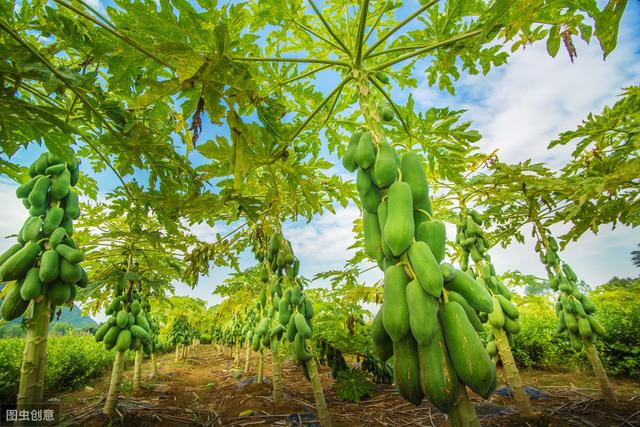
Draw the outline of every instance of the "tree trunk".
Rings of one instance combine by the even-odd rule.
[[[249,374],[250,365],[251,353],[251,345],[249,341],[247,339],[246,348],[246,358],[244,372],[245,375]]]
[[[333,426],[333,422],[329,413],[324,394],[324,392],[318,373],[315,358],[312,358],[305,363],[310,377],[317,412],[321,427],[329,427]]]
[[[258,368],[257,383],[261,384],[263,383],[264,367],[264,350],[260,349],[259,359]]]
[[[448,413],[450,422],[452,427],[480,427],[480,423],[475,409],[468,397],[465,384],[459,383],[459,395],[456,402]]]
[[[502,328],[498,329],[492,328],[496,344],[507,380],[512,389],[514,400],[518,409],[519,414],[524,417],[531,417],[535,415],[532,410],[529,398],[525,390],[517,367],[511,351],[506,333]]]
[[[271,344],[272,364],[272,371],[273,391],[274,403],[277,408],[282,404],[282,383],[281,364],[279,354],[279,344],[277,340],[273,340]]]
[[[176,362],[180,360],[180,353],[181,355],[180,346],[181,346],[180,344],[176,344],[175,360]]]
[[[116,351],[111,377],[110,387],[103,410],[104,414],[110,417],[114,415],[117,404],[117,401],[120,393],[121,383],[124,371],[125,352]]]
[[[33,302],[33,316],[28,325],[25,340],[25,345],[20,373],[20,378],[19,391],[17,399],[18,411],[22,409],[24,405],[36,403],[41,401],[43,396],[44,382],[44,376],[46,368],[46,351],[48,336],[48,328],[50,316],[50,303],[46,298],[42,298],[39,302]]]
[[[181,358],[184,362],[185,361],[187,357],[188,349],[186,345],[182,345],[182,351]]]
[[[240,342],[238,341],[235,346],[236,348],[236,352],[235,356],[234,365],[235,368],[239,368],[240,366]]]
[[[143,363],[143,351],[144,350],[140,349],[136,351],[134,364],[133,387],[133,392],[140,392],[141,390],[142,365]]]
[[[583,341],[588,358],[592,366],[595,375],[600,385],[601,391],[605,402],[610,405],[614,405],[617,404],[617,399],[610,382],[599,357],[597,350],[592,341],[583,338]]]
[[[154,352],[151,354],[152,368],[151,378],[155,379],[155,378],[159,376],[158,368],[157,363],[156,353]]]

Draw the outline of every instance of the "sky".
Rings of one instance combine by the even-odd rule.
[[[497,150],[501,162],[513,163],[531,159],[558,169],[569,160],[572,146],[557,147],[550,151],[545,148],[561,131],[573,129],[591,112],[598,113],[605,106],[615,103],[622,88],[640,82],[640,3],[629,2],[621,25],[618,47],[604,60],[596,40],[589,45],[575,39],[578,56],[572,64],[562,46],[556,58],[548,56],[544,43],[538,43],[512,55],[507,64],[493,70],[486,76],[463,75],[457,83],[455,97],[427,85],[424,73],[427,64],[419,62],[415,68],[415,77],[420,83],[417,89],[393,92],[401,103],[411,94],[415,98],[418,108],[445,107],[467,110],[462,119],[469,120],[484,137],[479,143],[482,152]],[[353,254],[348,248],[354,240],[353,222],[361,213],[352,203],[346,208],[336,207],[336,215],[328,212],[311,220],[284,224],[283,233],[291,241],[295,254],[301,261],[301,274],[310,278],[323,271],[340,269]],[[640,244],[640,230],[619,226],[614,229],[604,226],[597,235],[585,233],[578,242],[571,242],[563,252],[562,258],[571,265],[581,279],[593,287],[604,283],[612,277],[636,277],[640,272],[631,262],[630,252]],[[518,270],[525,274],[546,275],[533,248],[533,243],[529,237],[524,244],[515,243],[505,248],[491,249],[492,260],[498,271]],[[27,214],[20,201],[15,198],[16,184],[0,174],[0,253],[13,244],[13,240],[1,238],[19,230]],[[201,278],[197,288],[191,289],[186,284],[176,283],[176,294],[203,298],[209,306],[222,300],[213,293],[217,284],[222,283],[230,269],[213,268],[208,277]],[[214,241],[216,232],[221,230],[197,224],[191,230],[203,241]],[[42,149],[33,145],[29,150],[17,153],[12,160],[28,165]],[[95,177],[104,194],[115,185],[115,178],[107,171]],[[371,285],[383,277],[380,269],[373,269],[360,278]],[[333,155],[327,155],[336,165],[331,172],[346,177],[350,176]],[[250,252],[241,256],[241,268],[249,267],[256,262]],[[569,227],[562,225],[552,227],[553,234],[560,234]],[[202,140],[218,130],[206,125]],[[454,239],[454,227],[448,227],[448,239]],[[530,236],[530,229],[525,229],[524,236]],[[91,0],[97,6],[101,6],[98,0]],[[313,286],[323,286],[317,281]]]

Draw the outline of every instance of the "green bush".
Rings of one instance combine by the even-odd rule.
[[[102,343],[96,343],[93,336],[65,336],[48,338],[47,355],[47,364],[45,376],[45,394],[67,391],[81,387],[89,380],[99,377],[111,368],[114,357],[114,350],[107,351]],[[24,345],[24,340],[20,338],[0,339],[0,402],[11,402],[15,400],[18,390],[20,371],[20,367]],[[133,353],[128,352],[127,359],[133,362]]]

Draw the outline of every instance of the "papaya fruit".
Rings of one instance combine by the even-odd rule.
[[[21,296],[21,290],[23,282],[21,278],[12,285],[10,290],[4,295],[4,297],[0,311],[4,320],[9,321],[14,320],[21,316],[25,312],[29,305],[30,301],[25,301]]]
[[[28,199],[32,207],[46,208],[47,197],[51,182],[48,176],[41,176],[35,183],[28,197]]]
[[[68,284],[74,284],[80,280],[82,276],[82,269],[79,264],[75,264],[69,263],[66,259],[62,258],[60,262],[59,276],[62,281]]]
[[[406,286],[406,295],[411,333],[419,346],[427,346],[433,339],[436,334],[436,330],[440,327],[437,315],[437,308],[435,299],[423,290],[423,288],[417,280],[413,280]]]
[[[382,120],[386,122],[390,122],[393,120],[395,115],[393,109],[387,106],[383,106],[380,110],[380,116]]]
[[[59,227],[65,214],[65,212],[62,208],[58,207],[53,207],[48,211],[44,221],[42,224],[42,230],[45,234],[49,235]]]
[[[398,174],[398,166],[395,159],[394,152],[394,148],[387,143],[383,142],[378,145],[378,152],[373,167],[372,166],[371,178],[376,185],[380,188],[387,188],[396,181]]]
[[[132,342],[132,336],[130,331],[126,329],[121,331],[120,332],[117,339],[115,349],[119,352],[123,352],[129,349],[130,346]]]
[[[60,244],[56,246],[55,250],[61,257],[65,259],[69,262],[73,264],[77,264],[83,260],[83,256],[82,252],[76,249],[70,247],[65,244]]]
[[[350,172],[354,172],[358,166],[356,162],[356,153],[359,141],[362,135],[362,131],[356,131],[351,137],[344,155],[342,161],[343,166]]]
[[[457,269],[453,279],[447,282],[445,287],[449,290],[453,290],[463,296],[474,309],[480,312],[490,313],[493,309],[493,302],[491,296],[487,290],[483,287],[471,276],[467,273]]]
[[[26,301],[36,298],[42,294],[43,290],[43,286],[42,282],[39,277],[39,267],[32,267],[27,273],[22,284],[20,293],[22,298]]]
[[[96,342],[102,342],[106,334],[111,327],[112,326],[108,323],[110,322],[105,322],[98,328],[94,336]]]
[[[590,314],[587,317],[587,319],[593,332],[602,337],[606,336],[607,335],[606,330],[600,322],[594,315]]]
[[[291,316],[288,305],[288,302],[284,298],[280,300],[278,313],[279,311],[279,320],[282,325],[286,326],[288,323]]]
[[[410,247],[414,237],[414,228],[412,204],[411,193],[411,189],[406,182],[396,182],[389,187],[388,196],[387,220],[383,232],[383,238],[394,256],[398,257]]]
[[[492,394],[496,386],[496,374],[494,366],[484,346],[477,333],[471,324],[462,306],[456,302],[450,301],[444,305],[440,312],[444,335],[446,344],[455,372],[460,379],[476,393],[486,399]]]
[[[309,361],[313,357],[313,353],[309,352],[306,347],[305,339],[298,332],[295,336],[293,344],[293,349],[294,353],[298,359],[304,362]]]
[[[50,166],[46,169],[44,174],[47,175],[57,175],[59,174],[66,169],[66,165],[64,164],[56,164]]]
[[[312,319],[314,316],[314,310],[312,302],[308,299],[306,297],[304,301],[305,309],[305,317],[308,319]]]
[[[564,317],[567,329],[571,332],[575,334],[579,333],[578,319],[576,315],[572,313],[568,312],[565,308],[564,313]]]
[[[570,332],[569,335],[570,341],[572,345],[572,347],[575,351],[579,351],[581,350],[583,345],[581,337],[578,334]]]
[[[377,212],[378,207],[382,199],[382,195],[378,187],[374,185],[372,185],[369,191],[363,196],[361,196],[361,204],[363,208],[368,211],[373,213]]]
[[[363,230],[365,247],[365,251],[370,258],[374,260],[381,260],[383,256],[381,242],[381,233],[378,216],[374,213],[365,210],[363,213]]]
[[[445,256],[446,234],[445,224],[440,221],[424,221],[416,228],[416,240],[425,242],[429,247],[438,264],[441,263]]]
[[[33,162],[29,169],[29,176],[33,177],[44,174],[49,165],[47,158],[48,158],[47,153],[43,153]]]
[[[303,338],[310,339],[312,335],[312,332],[304,316],[300,313],[296,313],[294,316],[294,320],[298,334]]]
[[[131,325],[129,329],[134,337],[138,338],[144,341],[149,339],[149,335],[147,331],[145,329],[140,326],[133,324],[135,325]]]
[[[374,164],[376,157],[375,145],[373,141],[373,136],[371,132],[365,132],[359,139],[356,151],[355,159],[358,166],[363,169],[368,169]]]
[[[412,243],[408,251],[408,256],[417,279],[425,292],[434,297],[439,297],[443,287],[443,279],[439,264],[434,257],[428,245],[422,241],[417,241]]]
[[[560,333],[567,329],[566,324],[565,317],[563,309],[558,315],[558,321],[557,330],[556,328],[557,333]]]
[[[71,290],[70,285],[59,280],[57,280],[48,285],[46,294],[49,301],[54,305],[61,305],[67,302],[71,295]]]
[[[122,329],[127,327],[129,319],[128,315],[129,313],[124,309],[123,309],[118,312],[116,319],[116,323],[118,327]]]
[[[38,179],[40,178],[40,176],[36,176],[34,177],[33,177],[28,181],[19,186],[16,190],[16,197],[20,199],[24,199],[28,198],[29,195]]]
[[[257,352],[260,348],[260,338],[257,334],[253,336],[251,346],[252,344],[252,350]]]
[[[287,328],[286,334],[287,340],[291,343],[293,342],[297,334],[297,331],[295,321],[295,316],[291,316],[288,323]]]
[[[477,313],[461,295],[454,291],[448,291],[447,294],[450,301],[454,301],[458,303],[462,306],[466,313],[469,320],[476,331],[481,332],[485,332],[481,321],[477,314]]]
[[[444,282],[448,282],[454,279],[456,272],[456,270],[454,266],[450,264],[446,263],[440,263],[440,268],[443,278]]]
[[[393,344],[383,325],[382,318],[382,307],[374,318],[371,330],[372,339],[375,353],[380,360],[384,363],[393,355]]]
[[[40,252],[40,245],[32,241],[30,241],[8,258],[0,267],[0,281],[6,282],[16,280],[24,277],[28,270],[33,267]]]
[[[71,176],[68,170],[65,169],[59,174],[51,177],[50,194],[53,200],[61,200],[69,193],[70,189],[70,180]]]
[[[32,241],[37,239],[41,231],[43,222],[41,218],[35,217],[30,216],[25,222],[20,232],[21,237],[25,242]]]
[[[505,315],[504,330],[513,335],[519,333],[521,329],[521,325],[518,319],[509,317],[508,315]]]
[[[109,350],[113,348],[116,344],[119,334],[121,330],[118,326],[111,326],[105,335],[103,340],[105,344],[105,347]]]
[[[497,346],[495,341],[489,341],[486,346],[486,350],[490,357],[494,357],[498,353]]]
[[[420,373],[420,385],[423,393],[431,403],[435,405],[440,411],[448,413],[458,396],[459,381],[451,362],[441,328],[438,326],[434,337],[428,345],[418,345],[418,353]]]
[[[411,334],[408,334],[399,341],[393,343],[394,355],[394,359],[395,383],[401,396],[406,400],[417,406],[422,402],[423,398],[420,381],[420,366],[417,346],[416,342]]]
[[[40,276],[40,280],[44,283],[48,283],[53,281],[58,278],[59,275],[60,257],[56,251],[52,249],[49,249],[44,252],[41,258],[39,274]]]
[[[491,326],[497,329],[500,329],[504,327],[505,320],[505,316],[502,309],[497,297],[493,297],[492,302],[493,300],[493,309],[488,315],[488,320]]]
[[[402,156],[401,169],[402,181],[408,184],[411,190],[413,205],[415,209],[426,207],[429,196],[429,189],[421,157],[416,152],[408,151]],[[427,210],[431,215],[431,209]]]
[[[497,281],[496,286],[499,293],[505,298],[510,301],[511,299],[511,294],[507,287],[504,285],[502,281],[498,280]]]
[[[383,303],[383,310],[382,319],[384,327],[390,337],[394,343],[398,342],[410,332],[409,310],[406,298],[406,293],[405,289],[408,283],[408,279],[406,274],[402,265],[394,265],[387,268],[384,274]]]
[[[77,159],[74,158],[75,162],[71,161],[73,162],[69,165],[70,179],[70,184],[73,188],[79,181],[80,174],[79,165]]]
[[[356,188],[361,197],[362,196],[366,195],[371,188],[372,182],[368,171],[360,168],[358,168],[356,179]]]
[[[377,80],[384,84],[389,84],[389,78],[387,74],[382,71],[376,71],[374,75]]]
[[[8,248],[5,252],[0,255],[0,267],[12,256],[22,249],[23,245],[24,244],[16,243],[15,244]]]
[[[60,164],[64,164],[64,159],[58,155],[48,151],[47,156],[48,164],[51,165]]]
[[[383,229],[386,222],[388,210],[388,203],[386,199],[379,202],[377,214],[381,233]],[[389,259],[393,257],[390,249],[381,234],[381,247],[384,257]]]

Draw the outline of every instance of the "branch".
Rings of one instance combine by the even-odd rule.
[[[370,81],[374,86],[385,98],[387,100],[398,117],[407,135],[411,138],[411,134],[409,129],[400,112],[398,107],[396,105],[392,100],[389,94],[387,94],[384,90],[374,79],[370,79]]]
[[[380,21],[387,7],[390,2],[390,0],[386,0],[385,4],[384,5],[374,23],[365,37],[362,43],[366,42],[373,33]]]
[[[330,40],[319,34],[309,27],[294,20],[293,21],[295,24],[311,34],[316,37],[333,47],[337,49],[341,50],[348,54],[348,52],[346,51],[340,46],[336,44]]]
[[[303,63],[316,63],[328,65],[335,65],[339,66],[350,67],[350,65],[346,62],[327,59],[300,58],[267,57],[232,57],[233,60],[241,61],[262,62],[280,62]]]
[[[366,22],[369,4],[369,0],[363,0],[363,3],[360,9],[360,15],[359,20],[358,31],[356,41],[356,47],[355,45],[356,52],[355,65],[360,66],[362,58],[362,53],[364,33]]]
[[[365,53],[365,58],[369,56],[375,49],[392,35],[423,12],[438,2],[438,0],[432,0],[432,1],[424,5],[417,10],[412,14],[392,28],[373,44]]]
[[[483,30],[479,29],[454,36],[449,39],[434,43],[423,48],[392,59],[376,66],[370,70],[375,71],[382,70],[405,60],[415,57],[432,50],[450,45],[469,38],[474,37],[482,33]]]
[[[314,0],[308,0],[311,6],[322,23],[328,32],[332,37],[342,48],[348,55],[350,57],[352,57],[352,54],[350,50],[338,36],[334,32],[329,24],[325,19],[320,11],[313,1]]]
[[[75,0],[77,1],[93,13],[108,25],[114,29],[116,29],[116,26],[112,23],[104,16],[101,13],[86,2],[82,0]]]
[[[300,133],[310,122],[315,116],[326,104],[333,96],[341,91],[343,86],[354,78],[350,75],[342,80],[334,89],[316,108],[307,118],[302,124],[295,132],[289,141],[293,141]]]
[[[317,68],[310,71],[293,77],[277,83],[273,88],[267,91],[267,94],[269,94],[278,87],[298,80],[314,74],[317,72],[321,71],[330,67],[332,65],[324,65],[322,66]]]

